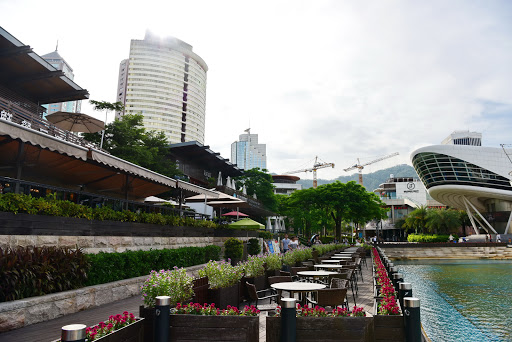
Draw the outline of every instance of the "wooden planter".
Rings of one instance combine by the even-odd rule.
[[[228,305],[238,307],[239,305],[240,293],[239,295],[240,282],[230,287],[214,289],[208,289],[207,303],[215,303],[215,307],[222,309],[226,309]]]
[[[94,340],[94,341],[105,342],[141,342],[145,341],[144,336],[144,324],[145,318],[137,318],[137,321],[129,325],[115,331],[107,335],[100,338]]]
[[[243,316],[209,316],[187,315],[171,315],[170,324],[170,341],[176,342],[187,341],[236,341],[259,342],[259,317]]]
[[[386,315],[377,315],[373,316],[374,322],[375,342],[405,342],[405,333],[404,320],[403,315],[390,316]]]
[[[334,341],[361,341],[374,342],[374,326],[372,317],[297,317],[296,342],[314,342],[323,341],[327,342]],[[281,331],[281,317],[269,317],[266,318],[266,342],[279,342]]]
[[[257,290],[258,291],[262,290],[266,288],[266,279],[265,275],[260,276],[256,277],[245,278],[247,282],[248,282],[255,285]]]
[[[194,279],[193,284],[193,289],[194,293],[193,302],[202,304],[208,301],[208,290],[209,286],[208,281],[208,277],[201,277],[203,278],[198,278]]]
[[[278,276],[279,276],[279,270],[266,270],[265,273],[265,278],[266,282],[265,284],[265,288],[270,288],[270,283],[269,285],[268,279],[269,277]]]

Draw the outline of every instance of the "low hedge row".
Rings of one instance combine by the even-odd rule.
[[[106,220],[126,222],[134,222],[154,224],[174,226],[191,226],[211,228],[218,228],[219,226],[212,221],[198,220],[188,217],[182,217],[171,215],[163,215],[160,213],[133,212],[128,210],[116,211],[106,206],[99,208],[93,208],[64,200],[57,200],[52,194],[45,197],[36,198],[29,195],[9,193],[5,194],[0,194],[0,211],[18,213],[25,213],[37,215],[59,216],[64,217],[84,218],[90,220]]]
[[[186,267],[205,263],[211,260],[218,260],[221,248],[217,246],[211,245],[204,247],[186,247],[175,249],[170,249],[143,251],[128,251],[121,253],[84,254],[80,249],[71,249],[52,247],[18,247],[14,249],[0,249],[0,302],[10,301],[80,288],[85,286],[101,284],[149,274],[152,269],[170,269],[174,267]]]
[[[4,249],[0,248],[0,302],[10,301],[35,296],[39,296],[51,293],[76,289],[84,286],[87,276],[87,272],[89,268],[89,262],[87,256],[80,250],[73,250],[54,247],[18,247],[14,249]]]
[[[206,263],[210,260],[219,260],[221,247],[211,245],[204,247],[186,247],[175,249],[168,249],[144,251],[127,251],[120,253],[108,253],[88,254],[87,258],[91,265],[91,269],[89,270],[86,285],[96,285],[145,275],[149,274],[151,270],[170,269],[174,267],[187,267]]]
[[[409,234],[407,240],[408,238],[408,242],[430,243],[437,242],[449,242],[449,235],[442,235],[434,234],[430,235],[426,234]],[[457,235],[453,235],[455,241],[459,240],[458,239]]]

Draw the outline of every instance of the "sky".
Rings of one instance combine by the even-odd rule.
[[[147,29],[163,36],[173,36],[192,45],[194,50],[208,64],[205,144],[225,158],[230,158],[230,145],[249,127],[267,147],[267,167],[270,172],[281,173],[311,167],[316,155],[324,162],[335,163],[335,167],[318,170],[318,178],[329,179],[353,173],[342,170],[358,162],[365,163],[395,152],[400,155],[366,166],[365,173],[409,162],[411,151],[424,146],[438,144],[455,130],[469,130],[483,133],[483,145],[495,147],[512,142],[512,2],[488,0],[476,1],[362,0],[222,1],[169,0],[163,1],[62,1],[0,0],[1,26],[40,55],[54,51],[58,39],[58,51],[74,70],[75,82],[90,92],[90,99],[115,102],[119,63],[129,56],[130,39],[142,39]],[[93,112],[91,104],[83,103],[82,112],[104,120],[104,113]],[[298,173],[299,178],[311,179],[311,173]]]

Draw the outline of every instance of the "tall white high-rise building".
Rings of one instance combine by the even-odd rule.
[[[174,37],[161,38],[147,31],[144,40],[131,40],[129,59],[120,62],[117,100],[125,105],[125,111],[116,113],[117,119],[126,114],[140,114],[144,115],[143,124],[146,129],[164,132],[170,144],[191,141],[197,141],[204,144],[205,126],[206,81],[208,68],[204,60],[192,51],[192,46]]]
[[[56,49],[54,52],[41,56],[47,62],[57,69],[62,71],[66,77],[73,81],[74,77],[73,70],[70,66],[58,52],[56,47]],[[44,116],[60,111],[67,112],[72,112],[79,113],[81,109],[81,100],[76,101],[72,101],[56,103],[46,104],[42,106],[48,110]]]
[[[250,129],[246,129],[247,134],[243,134],[239,135],[239,141],[232,142],[231,149],[231,162],[240,168],[246,170],[254,168],[266,169],[266,144],[258,144],[258,134],[250,134]]]

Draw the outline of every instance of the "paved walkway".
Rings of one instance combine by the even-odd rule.
[[[43,342],[47,342],[59,339],[62,326],[77,323],[83,324],[90,326],[97,324],[102,320],[106,320],[111,315],[119,314],[125,311],[131,312],[138,316],[139,310],[142,300],[140,296],[136,296],[130,298],[72,314],[48,321],[35,324],[22,328],[4,333],[0,333],[0,341],[5,342],[17,342],[22,341]],[[359,290],[356,299],[357,306],[363,306],[366,312],[374,315],[373,284],[371,258],[367,257],[367,267],[362,266],[364,282],[359,278],[358,286]],[[259,336],[260,342],[264,342],[266,339],[265,333],[266,317],[269,311],[263,311],[260,315],[260,323]],[[260,309],[275,309],[275,305],[271,306],[267,305],[259,305]],[[348,293],[350,306],[353,306],[353,301],[350,289]]]

